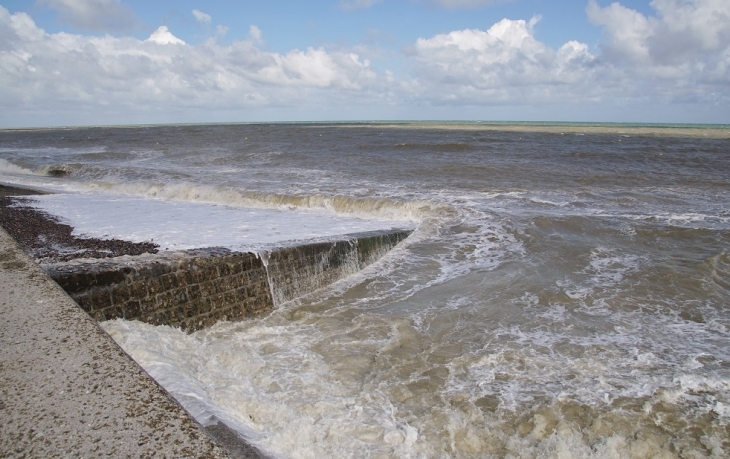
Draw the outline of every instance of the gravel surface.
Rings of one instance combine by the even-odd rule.
[[[0,195],[0,225],[14,238],[27,254],[39,261],[46,262],[62,262],[80,258],[103,258],[116,257],[124,255],[139,255],[145,253],[157,253],[159,246],[151,242],[136,243],[117,239],[104,240],[95,238],[76,237],[72,235],[73,227],[63,223],[53,216],[33,208],[28,205],[32,197],[4,196]]]

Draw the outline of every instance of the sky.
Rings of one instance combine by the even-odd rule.
[[[730,0],[393,0],[255,0],[234,2],[213,0],[0,0],[0,128],[45,126],[281,121],[443,120],[690,123],[730,124]]]

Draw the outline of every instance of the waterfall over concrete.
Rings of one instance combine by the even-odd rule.
[[[392,231],[377,231],[348,235],[345,239],[329,242],[315,243],[284,248],[272,251],[267,258],[267,270],[271,285],[274,304],[279,304],[307,294],[357,272],[380,258],[409,235],[411,231],[396,230]]]

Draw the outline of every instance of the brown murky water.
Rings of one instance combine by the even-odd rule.
[[[411,220],[418,226],[413,236],[376,265],[325,290],[285,304],[261,320],[217,326],[190,336],[168,328],[118,321],[103,326],[203,423],[220,418],[277,457],[726,457],[730,451],[730,136],[724,128],[571,125],[527,127],[464,125],[279,125],[172,126],[0,132],[0,182],[62,188],[94,193],[106,192],[296,210],[327,209],[340,214]]]

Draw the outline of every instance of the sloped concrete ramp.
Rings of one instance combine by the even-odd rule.
[[[0,457],[117,457],[168,457],[222,458],[230,455],[209,438],[199,424],[125,353],[38,265],[27,257],[5,231],[0,229],[0,369]]]

